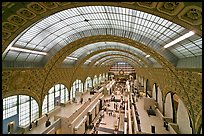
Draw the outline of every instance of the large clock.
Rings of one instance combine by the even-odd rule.
[[[121,69],[119,72],[120,75],[123,75],[124,73],[125,72]]]

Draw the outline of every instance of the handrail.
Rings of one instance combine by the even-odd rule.
[[[119,112],[118,116],[119,114],[118,118],[119,116],[118,123],[118,131],[120,127],[120,123],[121,117],[120,118],[121,115],[121,108],[119,108]]]
[[[59,124],[57,125],[61,126],[61,118],[58,118],[57,120],[53,122],[53,124],[48,127],[42,132],[40,133],[42,134],[46,134],[53,128],[55,128],[57,123]],[[60,128],[61,127],[59,127],[59,128]]]
[[[75,129],[76,131],[79,127],[87,117],[87,115],[85,115],[82,120],[78,123],[78,125],[73,128]]]
[[[130,109],[131,111],[130,106],[130,99],[128,94],[128,126],[129,130],[128,128],[128,134],[132,134],[132,129],[131,120],[131,116]]]
[[[89,101],[85,102],[83,106],[81,107],[76,111],[69,117],[69,121],[67,122],[73,122],[74,118],[75,120],[77,116],[79,116],[80,112],[81,114],[83,110],[84,111],[85,108],[88,107],[89,104],[97,97],[98,97],[101,92],[102,91],[95,93],[93,97],[91,98],[91,102]],[[104,90],[102,89],[103,87],[100,89],[98,90]]]
[[[90,105],[91,109],[90,108],[88,112],[91,112],[96,106],[99,102],[99,101],[95,103],[96,104],[91,107]]]
[[[87,105],[86,107],[81,110],[83,111],[80,111],[80,113],[76,115],[77,116],[73,119],[75,120],[70,121],[71,123],[71,124],[78,119],[77,117],[79,116],[83,113],[85,112],[82,112],[88,109],[89,107]],[[92,105],[94,101],[92,101],[88,104]],[[98,97],[103,93],[99,92],[99,95],[96,96]]]
[[[137,133],[136,128],[138,129],[138,127],[136,119],[135,110],[134,105],[132,105],[132,113],[134,126],[134,134],[136,134]]]

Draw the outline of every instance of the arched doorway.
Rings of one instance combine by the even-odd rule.
[[[146,97],[152,97],[152,92],[150,86],[149,80],[147,78],[146,83],[146,93],[145,91]]]

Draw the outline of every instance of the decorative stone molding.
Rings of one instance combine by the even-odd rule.
[[[131,5],[135,3],[136,2],[121,2],[125,4],[130,4]]]
[[[10,32],[2,31],[2,39],[6,39],[10,37],[11,35],[11,33]],[[3,41],[2,40],[2,42],[3,42]]]
[[[58,5],[54,2],[40,2],[40,4],[41,4],[45,7],[49,9],[53,9],[58,7]]]
[[[158,2],[137,2],[137,3],[139,6],[147,8],[152,9],[156,7]]]
[[[31,10],[32,11],[37,14],[41,14],[47,11],[45,8],[38,3],[36,2],[31,2],[31,3],[27,5],[27,8]]]
[[[72,3],[70,2],[57,2],[58,5],[63,6],[70,4]]]
[[[18,26],[8,22],[3,22],[2,26],[2,30],[10,32],[15,32],[19,27]]]
[[[173,16],[178,14],[184,7],[184,3],[182,2],[159,2],[157,6],[157,10],[163,13]]]
[[[17,15],[13,15],[9,17],[8,20],[8,21],[17,25],[22,25],[27,21],[21,17]]]
[[[37,16],[36,15],[34,12],[33,12],[25,8],[20,8],[22,9],[19,9],[16,13],[20,16],[26,19],[32,19]]]
[[[185,22],[186,22],[192,25],[201,25],[202,23],[202,8],[201,8],[197,6],[193,5],[194,6],[189,6],[184,8],[178,15],[178,18]]]

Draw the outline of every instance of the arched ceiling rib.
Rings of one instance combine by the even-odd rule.
[[[122,43],[114,42],[98,42],[96,43],[90,44],[82,47],[76,50],[67,57],[71,57],[78,58],[76,59],[82,58],[91,53],[98,50],[107,49],[120,49],[126,51],[127,51],[136,55],[142,58],[151,65],[156,62],[144,57],[147,55],[147,54],[142,51],[138,49]],[[75,64],[77,60],[73,59],[69,59],[67,58],[62,62],[65,63],[68,65],[71,65]]]
[[[120,56],[115,56],[114,58],[110,57],[107,57],[105,60],[104,58],[99,61],[97,62],[99,63],[95,63],[94,66],[98,66],[99,67],[109,62],[110,61],[115,61],[113,62],[118,61],[128,61],[132,63],[133,64],[135,65],[133,66],[138,66],[137,62],[136,62],[133,60],[129,58],[128,60],[128,57]]]
[[[122,54],[118,55],[111,55],[105,56],[101,58],[94,62],[94,66],[100,66],[101,64],[102,63],[107,60],[109,59],[113,59],[122,58],[129,59],[134,62],[136,66],[140,67],[143,66],[144,68],[144,65],[143,65],[133,58],[129,56],[121,55]]]
[[[25,33],[21,33],[21,36],[17,40],[12,42],[10,46],[22,48],[31,50],[47,52],[49,54],[46,56],[36,54],[10,50],[6,50],[3,56],[3,61],[10,62],[23,62],[42,63],[43,60],[46,60],[46,57],[51,57],[58,51],[63,47],[72,42],[84,37],[96,35],[109,35],[125,37],[139,42],[146,45],[152,49],[158,52],[168,60],[173,63],[178,59],[194,56],[198,56],[202,54],[202,40],[200,36],[196,35],[192,36],[189,38],[180,42],[173,46],[167,49],[162,48],[166,44],[190,31],[172,22],[150,14],[139,11],[126,8],[107,6],[86,6],[84,7],[80,7],[68,9],[54,14],[46,18],[41,20],[29,28]]]
[[[132,65],[133,66],[135,66],[135,62],[126,58],[119,58],[121,57],[115,59],[111,58],[107,60],[106,60],[99,65],[102,66],[109,66],[110,67],[114,64],[118,62],[126,62]]]
[[[125,52],[117,51],[105,51],[107,52],[102,52],[95,55],[89,58],[88,61],[85,62],[84,65],[88,65],[92,63],[91,62],[97,61],[99,59],[106,56],[111,55],[118,55],[129,56],[131,58],[135,58],[133,59],[139,63],[141,64],[139,65],[144,65],[144,64],[140,59],[136,57],[131,54]]]
[[[113,58],[115,59],[111,58],[107,60],[105,60],[99,64],[97,64],[101,66],[99,67],[104,66],[109,66],[109,67],[112,65],[104,65],[110,63],[110,62],[114,63],[123,61],[121,62],[127,62],[133,66],[135,66],[135,62],[130,59],[123,57],[116,57],[118,58]]]
[[[91,53],[86,56],[79,59],[75,65],[75,67],[79,67],[84,66],[84,63],[92,57],[96,56],[97,58],[98,54],[109,52],[112,51],[117,52],[126,53],[126,54],[134,56],[135,59],[136,57],[136,61],[139,61],[144,67],[148,67],[152,65],[148,65],[150,64],[148,63],[142,58],[131,52],[124,50],[120,49],[106,48],[108,49],[103,49],[95,51]],[[62,62],[57,64],[61,67],[70,67],[70,65],[65,65],[67,64],[62,63],[64,59],[60,59],[62,60],[59,62]],[[103,57],[99,57],[101,58],[96,59],[93,61],[89,63],[88,67],[92,67],[93,65],[96,61],[101,59]],[[62,58],[64,58],[67,56],[66,53],[62,55],[64,56],[66,56]],[[106,56],[108,56],[107,54]]]

